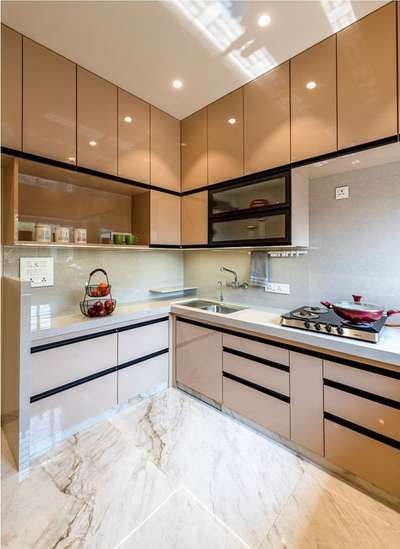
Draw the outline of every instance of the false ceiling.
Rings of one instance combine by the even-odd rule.
[[[247,82],[383,5],[387,1],[345,0],[240,1],[236,0],[97,1],[6,1],[2,1],[2,19],[4,23],[180,119],[186,116]],[[262,28],[257,22],[262,13],[270,16],[270,23]],[[183,84],[181,90],[171,87],[172,80],[181,80]]]

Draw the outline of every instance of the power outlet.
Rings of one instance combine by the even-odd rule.
[[[349,186],[344,186],[340,187],[337,187],[335,190],[335,194],[336,200],[347,199],[349,198]]]
[[[288,284],[278,283],[274,283],[268,282],[265,288],[266,292],[282,294],[290,294],[290,285]]]
[[[24,281],[30,281],[32,287],[39,287],[54,286],[54,257],[49,257],[23,258],[20,258],[20,279]]]

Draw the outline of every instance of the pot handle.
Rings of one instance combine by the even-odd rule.
[[[362,296],[360,295],[353,295],[355,294],[352,295],[354,302],[355,303],[360,303],[362,299]]]
[[[388,310],[386,313],[388,317],[393,315],[395,314],[399,314],[400,312],[400,310],[390,309],[392,310]]]
[[[326,308],[331,309],[332,309],[332,303],[328,301],[321,301],[320,303],[326,307]]]

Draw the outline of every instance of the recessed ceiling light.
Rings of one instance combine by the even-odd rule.
[[[97,146],[97,142],[95,140],[91,140],[90,142],[89,140],[89,145],[93,147]]]
[[[177,89],[181,89],[183,85],[182,81],[178,79],[172,82],[172,86]]]
[[[306,84],[306,88],[310,90],[314,89],[318,86],[317,85],[315,81],[310,81]]]
[[[267,14],[262,14],[258,19],[258,25],[262,27],[264,27],[268,26],[271,20],[271,17]]]
[[[355,165],[360,163],[360,160],[358,159],[356,159],[351,162],[354,166]]]
[[[123,120],[125,121],[123,122],[130,123],[128,124],[132,123],[133,119],[131,116],[125,116]]]
[[[233,118],[229,118],[228,121],[229,124],[234,125],[236,123],[236,119],[232,117]]]

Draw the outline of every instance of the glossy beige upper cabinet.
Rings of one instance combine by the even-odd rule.
[[[207,109],[205,108],[181,121],[181,156],[182,178],[182,191],[185,191],[207,185]]]
[[[150,179],[150,105],[147,103],[123,90],[118,89],[118,175],[124,177],[138,181],[149,183]]]
[[[216,101],[208,106],[208,180],[209,184],[215,183],[239,177],[243,175],[243,87]]]
[[[19,150],[22,148],[22,36],[11,29],[2,25],[1,28],[1,141],[3,146]]]
[[[203,191],[183,196],[181,205],[182,209],[182,245],[203,245],[208,243],[208,191]]]
[[[338,92],[338,148],[340,149],[390,136],[397,133],[397,95],[396,44],[396,4],[392,2],[365,17],[337,34]]]
[[[180,121],[166,113],[152,106],[151,108],[151,184],[180,192]]]
[[[397,23],[398,35],[397,39],[398,49],[397,61],[398,61],[397,67],[398,71],[398,133],[400,133],[400,1],[397,1]]]
[[[290,114],[289,91],[290,87],[289,76],[289,63],[287,62],[244,86],[244,168],[245,174],[252,173],[287,164],[290,162]]]
[[[337,150],[337,120],[336,97],[336,35],[334,35],[293,58],[291,62],[291,161],[297,161],[331,152]]]
[[[70,61],[24,36],[23,41],[23,151],[69,163],[76,164],[76,65]]]
[[[181,241],[181,197],[169,193],[152,190],[150,192],[150,244],[173,245],[180,245]]]
[[[105,80],[78,66],[77,73],[77,119],[78,127],[77,160],[79,165],[106,173],[117,174],[117,128],[118,124],[117,107],[117,87]]]

